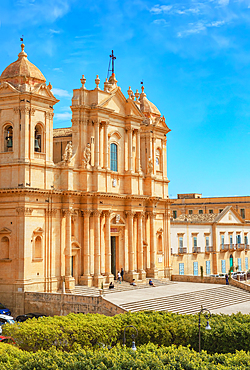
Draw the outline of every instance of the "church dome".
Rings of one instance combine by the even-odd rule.
[[[161,116],[161,114],[157,107],[145,97],[143,100],[143,112],[146,113],[150,113]]]
[[[0,81],[4,81],[21,84],[26,83],[33,85],[37,83],[45,83],[46,81],[45,77],[39,69],[27,59],[27,55],[24,50],[25,45],[21,44],[22,51],[18,54],[18,59],[5,68],[0,77]]]
[[[142,91],[140,95],[140,106],[141,110],[144,114],[146,116],[161,116],[161,114],[157,107],[150,101],[146,98],[146,94],[144,92],[144,86],[142,86]]]

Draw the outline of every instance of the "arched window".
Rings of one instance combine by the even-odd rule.
[[[2,237],[0,245],[0,258],[3,259],[9,259],[9,241],[8,237],[4,236],[5,237]]]
[[[10,125],[6,125],[4,131],[4,152],[14,151],[13,150],[13,127]]]
[[[111,143],[110,148],[110,167],[111,171],[116,171],[117,173],[118,169],[116,168],[118,168],[117,161],[117,145],[113,143]]]
[[[34,151],[37,152],[42,152],[43,139],[42,134],[43,134],[43,130],[41,126],[42,125],[37,124],[35,128],[34,139]]]
[[[40,258],[42,258],[42,240],[41,236],[37,236],[35,239],[34,250],[34,257],[35,259]]]

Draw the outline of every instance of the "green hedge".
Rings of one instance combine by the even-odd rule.
[[[39,350],[46,350],[52,347],[70,352],[74,351],[78,348],[97,348],[102,344],[113,346],[122,343],[123,331],[127,325],[134,325],[138,330],[138,336],[136,340],[137,345],[152,343],[159,345],[170,346],[171,344],[186,346],[190,345],[194,350],[198,351],[198,315],[181,315],[164,312],[140,312],[117,315],[113,317],[109,317],[97,314],[71,314],[67,316],[57,317],[48,317],[29,320],[22,324],[4,325],[2,334],[12,336],[21,349],[35,352]],[[205,317],[202,315],[201,338],[202,348],[207,350],[210,353],[233,353],[237,350],[244,350],[246,351],[250,349],[250,315],[237,314],[232,316],[224,315],[212,315],[210,321],[211,331],[205,330],[206,322]],[[127,345],[131,346],[130,328],[127,333]]]
[[[250,369],[250,354],[243,351],[237,352],[234,354],[216,354],[210,355],[203,351],[200,354],[189,348],[180,346],[178,349],[176,346],[164,347],[159,347],[153,344],[144,345],[139,347],[135,353],[129,348],[122,348],[118,346],[110,350],[105,349],[93,350],[94,349],[85,350],[81,349],[75,352],[68,353],[63,351],[57,351],[54,347],[46,351],[39,351],[35,353],[26,352],[6,344],[0,344],[0,366],[1,370],[44,370],[48,369],[53,370],[92,370],[96,369],[101,370],[157,370],[161,369],[172,370],[211,370],[215,369],[220,370],[229,369],[246,370]]]

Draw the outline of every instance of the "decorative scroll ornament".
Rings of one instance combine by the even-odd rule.
[[[83,164],[84,168],[88,168],[90,166],[91,156],[91,151],[90,144],[88,143],[84,151],[83,158]]]

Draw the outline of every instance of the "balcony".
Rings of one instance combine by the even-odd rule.
[[[206,246],[205,249],[205,253],[208,254],[212,252],[213,251],[213,247],[211,246]]]
[[[248,250],[250,249],[250,246],[248,244],[244,244],[245,248],[243,249]]]
[[[245,249],[245,244],[242,244],[238,243],[240,244],[235,244],[235,250],[245,250],[246,248]]]
[[[197,254],[195,253],[200,253],[201,252],[201,248],[199,247],[193,247],[193,249],[192,253]]]
[[[178,248],[178,254],[186,254],[187,252],[187,247],[181,247],[183,248]]]
[[[220,250],[221,252],[225,252],[232,249],[230,248],[234,245],[226,244],[220,244]]]

